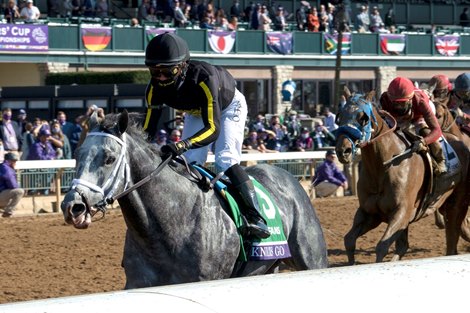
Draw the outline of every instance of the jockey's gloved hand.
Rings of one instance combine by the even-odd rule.
[[[427,151],[428,148],[425,142],[424,143],[424,139],[421,139],[414,142],[411,147],[411,152],[416,153],[414,152],[418,153],[422,151]]]
[[[168,157],[172,157],[173,158],[182,154],[186,151],[190,149],[191,145],[188,140],[183,140],[176,142],[165,145],[161,147],[161,152],[162,156]]]

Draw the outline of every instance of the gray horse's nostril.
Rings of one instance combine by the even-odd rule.
[[[86,207],[85,204],[81,203],[77,203],[73,205],[71,210],[70,212],[74,218],[75,217],[80,216],[82,214],[86,211]]]

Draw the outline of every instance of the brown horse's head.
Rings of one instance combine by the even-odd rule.
[[[347,102],[338,115],[337,121],[339,128],[337,131],[337,136],[336,151],[338,159],[341,163],[351,163],[358,149],[357,148],[360,144],[365,144],[371,139],[376,121],[373,111],[373,107],[372,100],[376,92],[372,91],[365,95],[359,94],[351,94],[346,87],[344,94],[346,98]]]

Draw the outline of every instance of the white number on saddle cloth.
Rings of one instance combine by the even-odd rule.
[[[276,211],[274,203],[272,201],[268,195],[267,195],[261,190],[255,186],[256,193],[260,199],[259,204],[264,212],[267,219],[274,219],[276,215]]]

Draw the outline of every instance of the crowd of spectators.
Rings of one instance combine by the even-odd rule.
[[[136,16],[129,16],[129,26],[141,26],[147,23],[154,23],[169,24],[175,27],[197,27],[203,29],[218,29],[225,30],[248,29],[271,31],[290,31],[295,30],[317,32],[336,32],[340,20],[344,20],[345,31],[370,32],[375,33],[380,32],[393,33],[397,32],[393,8],[381,13],[378,6],[371,7],[365,2],[360,6],[359,13],[352,17],[350,1],[322,1],[318,7],[307,1],[300,1],[294,12],[290,12],[284,7],[273,2],[250,2],[248,6],[243,8],[238,0],[234,0],[227,13],[223,8],[217,8],[212,0],[168,0],[160,1],[154,0],[130,1],[126,0],[118,11],[125,12],[124,8],[131,7],[136,9]],[[113,18],[115,14],[109,0],[48,0],[47,12],[42,12],[33,4],[33,0],[8,0],[0,9],[6,23],[23,22],[36,22],[41,17],[56,17],[69,18],[73,17],[96,18]],[[459,17],[459,24],[463,27],[469,26],[468,8],[464,8]]]
[[[259,114],[248,122],[245,128],[245,137],[242,148],[245,153],[274,153],[291,151],[308,151],[323,150],[334,147],[335,143],[335,132],[338,127],[335,121],[335,116],[326,106],[321,115],[313,121],[310,119],[302,121],[302,116],[293,110],[281,115],[269,115],[267,118],[264,114]],[[173,142],[179,141],[184,127],[184,114],[177,115],[175,119],[165,123],[164,128],[160,129],[155,137],[154,142],[158,147]]]

